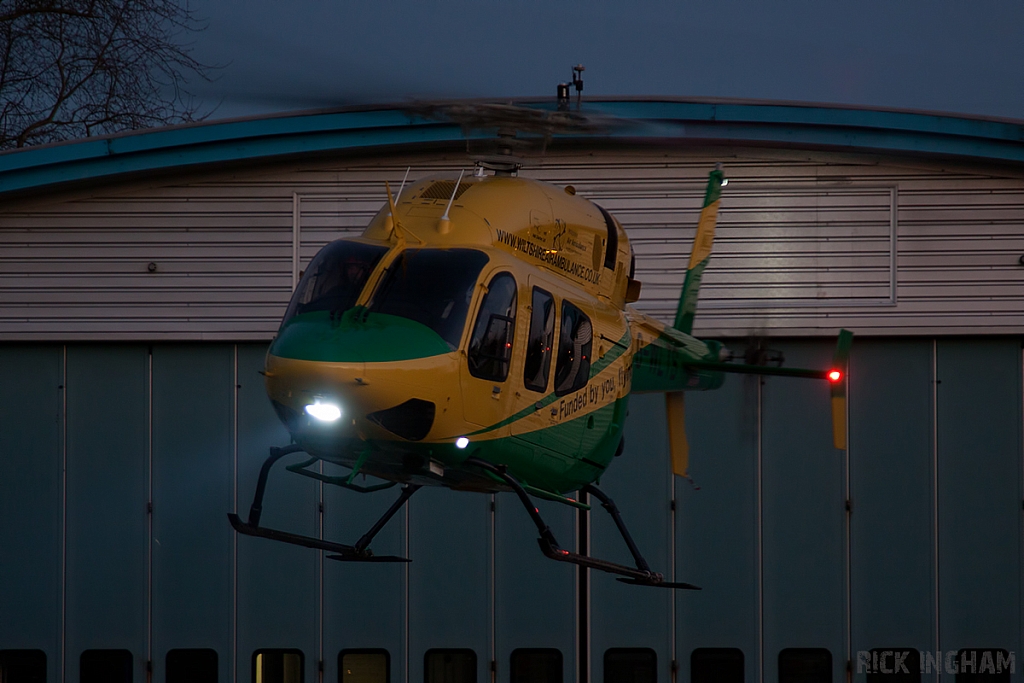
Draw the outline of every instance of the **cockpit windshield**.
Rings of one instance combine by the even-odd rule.
[[[488,260],[487,255],[477,250],[457,249],[406,249],[390,265],[385,276],[370,305],[370,311],[402,317],[418,322],[432,329],[447,342],[452,351],[458,347],[478,275]]]
[[[371,273],[387,251],[387,247],[344,240],[338,240],[325,246],[314,258],[308,267],[293,295],[284,319],[284,324],[295,316],[314,311],[329,311],[332,316],[338,316],[354,306]]]

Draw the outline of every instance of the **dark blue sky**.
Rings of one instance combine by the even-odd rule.
[[[196,37],[195,55],[206,62],[225,64],[215,82],[194,87],[208,105],[220,104],[213,118],[353,104],[439,97],[504,97],[553,95],[557,81],[569,80],[571,64],[585,63],[586,95],[658,95],[811,101],[943,111],[1024,119],[1024,4],[1015,0],[813,2],[737,0],[718,2],[554,2],[550,0],[448,0],[353,2],[318,0],[194,0],[209,27]]]

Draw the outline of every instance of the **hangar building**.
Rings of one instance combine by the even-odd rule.
[[[666,318],[675,308],[708,170],[721,161],[727,174],[715,251],[701,294],[696,332],[742,349],[751,333],[765,335],[791,366],[826,367],[839,328],[856,332],[850,367],[850,447],[846,454],[831,447],[827,389],[810,381],[729,377],[723,388],[688,400],[692,482],[670,475],[662,396],[633,396],[624,453],[602,480],[654,568],[703,588],[699,593],[630,586],[542,558],[529,520],[514,498],[424,489],[374,543],[376,552],[409,556],[411,565],[340,564],[315,551],[234,534],[225,513],[247,509],[266,450],[289,440],[265,396],[259,371],[298,274],[322,244],[360,231],[385,200],[384,181],[471,168],[461,127],[386,107],[306,113],[153,130],[0,154],[0,668],[10,681],[450,682],[577,681],[883,681],[907,668],[909,680],[1022,680],[1022,345],[1024,318],[1024,122],[798,104],[683,100],[591,100],[584,110],[640,123],[606,137],[556,136],[520,173],[574,188],[614,213],[632,237],[644,290],[638,308]],[[264,520],[267,525],[349,543],[394,500],[390,492],[361,496],[280,471],[271,480]],[[622,562],[629,557],[607,515],[538,502],[564,543],[585,528],[594,553]]]

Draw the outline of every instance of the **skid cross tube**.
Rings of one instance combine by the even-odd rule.
[[[399,497],[377,522],[357,541],[354,547],[357,553],[363,553],[367,548],[369,544],[375,536],[405,504],[412,495],[422,487],[419,485],[409,484],[404,486]]]
[[[639,570],[651,572],[650,567],[640,552],[622,519],[619,511],[613,500],[602,491],[595,486],[588,484],[582,488],[582,491],[596,497],[602,503],[602,507],[610,514],[617,528],[624,540]]]
[[[301,446],[294,444],[285,447],[271,447],[269,456],[264,462],[261,468],[253,501],[249,512],[248,521],[244,522],[236,513],[229,513],[228,517],[232,526],[238,533],[336,553],[327,558],[343,561],[378,562],[408,562],[408,559],[394,556],[375,556],[367,546],[376,535],[421,486],[415,485],[406,485],[398,499],[372,527],[359,540],[354,547],[322,539],[259,526],[269,472],[274,464],[284,456],[304,450]]]
[[[509,474],[505,466],[494,464],[476,457],[469,457],[465,462],[493,473],[503,480],[516,494],[526,508],[540,535],[538,542],[543,554],[552,559],[602,571],[620,576],[619,581],[639,585],[684,589],[699,589],[699,587],[686,583],[665,581],[662,575],[650,570],[625,527],[612,500],[593,486],[588,485],[583,490],[596,496],[613,517],[619,530],[623,535],[637,564],[636,568],[571,552],[560,547],[550,528],[544,521],[523,487],[516,478]]]

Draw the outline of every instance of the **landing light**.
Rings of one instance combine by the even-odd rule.
[[[329,403],[321,403],[317,398],[316,403],[305,406],[305,412],[311,416],[321,421],[328,422],[332,422],[338,420],[341,416],[341,411],[339,406]]]
[[[840,381],[842,377],[842,372],[838,370],[831,370],[827,376],[830,382],[834,383]]]
[[[466,437],[458,437],[455,442],[456,447],[460,449],[465,449],[469,444],[469,439]]]

